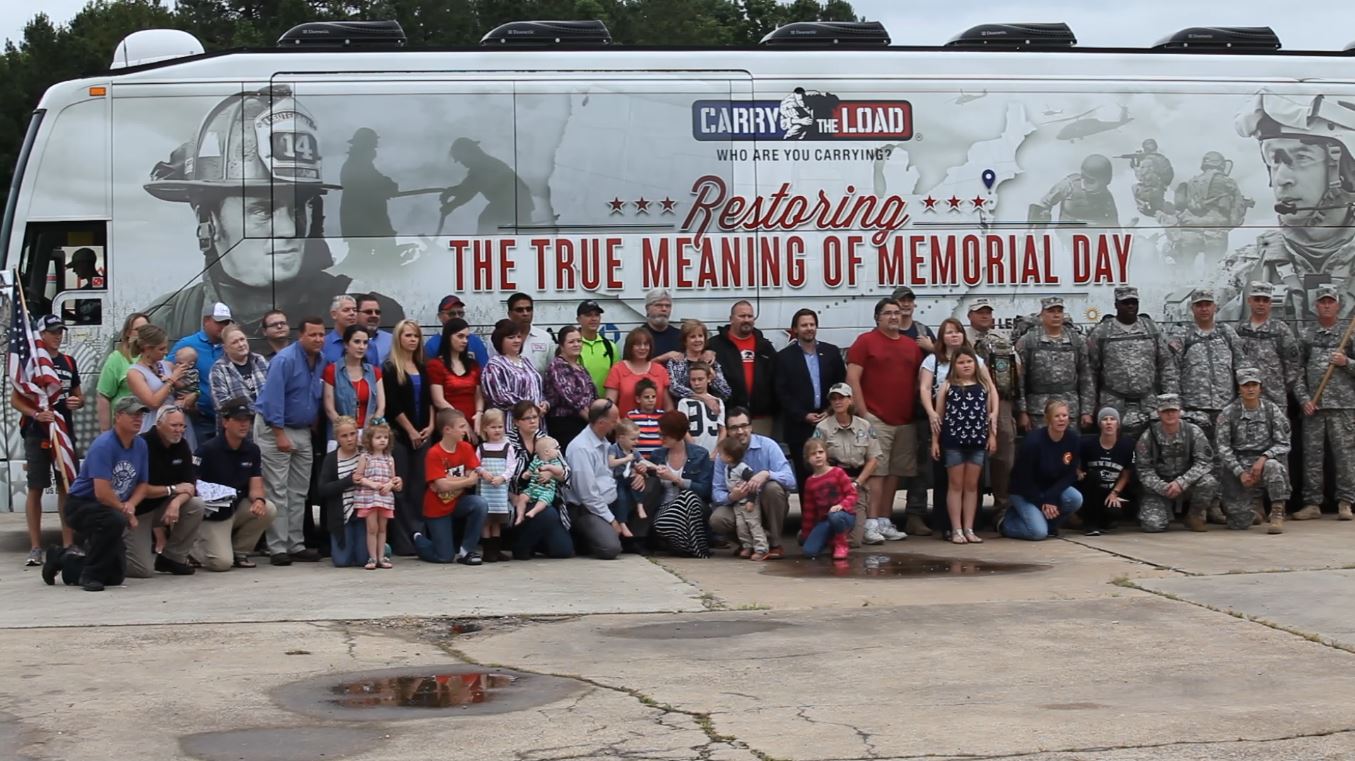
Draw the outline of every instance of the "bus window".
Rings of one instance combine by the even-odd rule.
[[[102,324],[103,303],[107,293],[107,239],[105,222],[31,223],[26,230],[19,269],[21,281],[29,310],[33,315],[56,314],[72,326],[97,326]]]

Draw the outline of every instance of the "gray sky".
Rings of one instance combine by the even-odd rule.
[[[1355,39],[1355,2],[1310,2],[1296,6],[1265,0],[1139,0],[1132,2],[1095,4],[1080,0],[989,0],[983,3],[934,4],[893,0],[852,0],[859,14],[884,22],[896,44],[940,44],[963,29],[984,22],[1066,21],[1073,28],[1081,44],[1092,46],[1146,46],[1178,28],[1195,25],[1268,25],[1275,29],[1286,49],[1340,50]],[[40,10],[62,24],[86,4],[86,0],[5,0],[0,16],[0,37],[18,40],[27,21]]]

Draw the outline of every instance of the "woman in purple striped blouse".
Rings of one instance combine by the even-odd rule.
[[[544,419],[550,405],[544,398],[542,378],[530,362],[521,356],[524,336],[519,325],[505,318],[496,324],[491,339],[496,353],[487,363],[481,378],[481,384],[486,405],[503,411],[510,426],[513,406],[520,401],[529,400],[535,404]]]

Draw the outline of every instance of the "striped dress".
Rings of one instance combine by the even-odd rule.
[[[511,442],[506,438],[499,442],[481,442],[478,451],[482,471],[491,476],[504,476],[510,479],[517,466],[515,454]],[[487,502],[489,515],[509,515],[511,511],[508,498],[509,490],[508,482],[496,486],[483,479],[479,483],[479,494]]]

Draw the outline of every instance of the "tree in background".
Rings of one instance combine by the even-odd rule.
[[[132,32],[150,28],[179,28],[194,34],[209,50],[272,46],[284,31],[306,21],[352,19],[398,19],[414,48],[474,46],[487,31],[507,21],[530,19],[597,19],[606,23],[616,42],[623,45],[697,47],[750,46],[778,25],[805,20],[858,21],[847,0],[793,0],[790,4],[771,0],[178,0],[172,11],[156,0],[93,0],[66,25],[58,25],[41,12],[28,23],[19,42],[8,41],[0,61],[0,206],[8,196],[11,178],[31,112],[48,86],[61,82],[105,73],[118,42]]]

